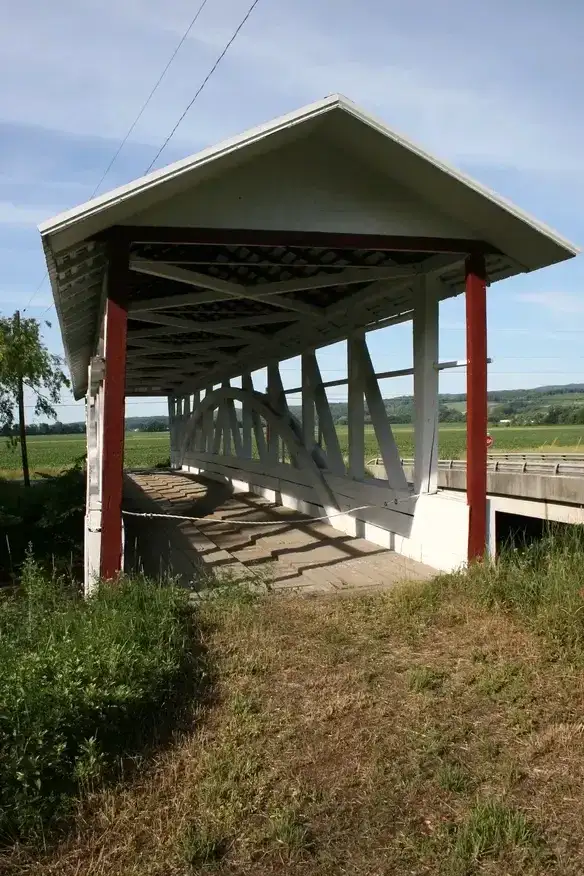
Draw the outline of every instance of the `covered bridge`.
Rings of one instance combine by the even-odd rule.
[[[571,258],[578,250],[550,229],[386,127],[344,97],[332,96],[123,186],[43,223],[40,230],[75,396],[87,400],[88,485],[86,527],[86,580],[115,577],[123,562],[122,496],[125,398],[167,396],[170,415],[172,466],[265,494],[301,511],[331,514],[331,524],[440,569],[450,569],[484,553],[486,534],[487,331],[485,290],[489,284]],[[440,300],[466,294],[468,501],[437,492],[439,370],[452,364],[439,361],[438,310]],[[415,406],[415,460],[413,484],[406,479],[380,392],[379,379],[413,373]],[[368,333],[406,322],[413,327],[413,368],[376,374],[367,346]],[[331,386],[347,387],[349,455],[341,453],[325,391]],[[322,379],[315,350],[346,339],[346,378],[328,383]],[[299,355],[301,363],[302,419],[291,415],[278,363]],[[369,478],[364,467],[364,412],[366,403],[376,435],[387,478]],[[267,367],[267,386],[253,381],[253,372]]]

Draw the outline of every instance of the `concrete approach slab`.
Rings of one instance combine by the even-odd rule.
[[[234,579],[252,578],[274,590],[290,590],[310,594],[386,588],[405,580],[424,580],[437,574],[435,569],[358,538],[347,536],[324,522],[311,522],[311,518],[274,504],[252,493],[235,493],[230,485],[178,472],[160,472],[130,473],[125,479],[124,510],[201,518],[196,521],[125,516],[126,568],[141,568],[149,575],[172,575],[189,588],[199,590],[209,586],[210,576]],[[247,525],[251,522],[265,525]]]

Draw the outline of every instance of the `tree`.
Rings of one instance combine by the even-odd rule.
[[[70,384],[62,369],[63,363],[59,357],[50,353],[41,338],[41,327],[39,321],[32,318],[21,319],[18,310],[13,317],[0,317],[0,423],[3,431],[12,435],[17,408],[24,482],[26,486],[30,486],[27,452],[24,395],[27,391],[34,400],[34,412],[36,416],[42,415],[56,420],[55,405],[59,403],[62,389]]]

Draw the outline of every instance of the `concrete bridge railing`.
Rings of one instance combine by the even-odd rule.
[[[584,504],[584,462],[536,461],[489,459],[487,476],[487,489],[489,494],[580,506]],[[440,460],[438,466],[438,485],[439,489],[466,491],[466,460]],[[383,469],[375,459],[368,462],[368,469],[373,476],[379,477]],[[407,479],[411,480],[413,473],[412,459],[402,459],[402,465]]]

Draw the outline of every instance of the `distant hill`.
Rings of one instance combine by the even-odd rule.
[[[489,418],[492,423],[508,420],[516,424],[535,423],[584,423],[584,383],[572,383],[564,385],[547,385],[529,389],[495,390],[488,392]],[[439,395],[440,422],[464,422],[466,409],[466,393],[445,393]],[[413,396],[401,396],[383,400],[390,422],[396,424],[407,424],[413,422],[414,410]],[[164,415],[126,417],[126,431],[168,431],[168,417]],[[29,430],[31,434],[52,434],[84,432],[85,423],[65,423],[35,424]],[[333,419],[339,426],[347,422],[348,409],[346,402],[330,402]],[[291,410],[300,420],[301,416],[301,406],[291,406]]]

